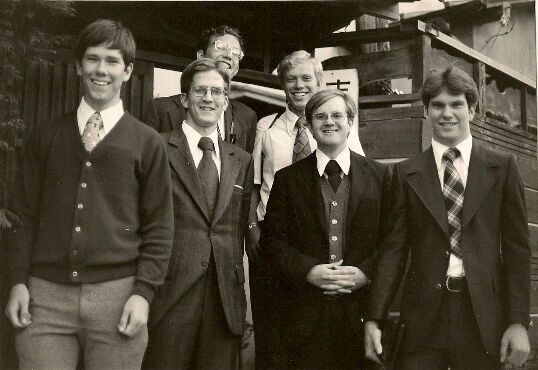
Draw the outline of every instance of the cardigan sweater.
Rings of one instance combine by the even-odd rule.
[[[134,275],[136,279],[132,294],[139,294],[151,302],[156,288],[163,283],[172,246],[173,218],[170,172],[164,144],[157,133],[126,112],[114,127],[90,153],[85,150],[78,131],[76,113],[36,126],[26,143],[12,202],[12,209],[23,221],[15,230],[8,248],[11,284],[26,283],[29,275],[62,284],[103,282]]]

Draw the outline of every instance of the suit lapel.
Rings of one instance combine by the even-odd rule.
[[[346,225],[346,230],[351,230],[351,225],[356,211],[360,202],[363,193],[370,178],[366,173],[367,163],[365,160],[361,160],[360,156],[351,151],[351,158],[349,175],[350,179],[350,184],[348,200],[347,218]]]
[[[178,96],[174,97],[173,102],[176,104],[177,108],[171,110],[167,113],[173,129],[180,129],[182,124],[182,116],[180,112],[182,112],[180,110],[184,109],[181,103],[180,96],[179,94]]]
[[[303,194],[307,202],[312,208],[325,235],[328,235],[325,213],[323,202],[323,197],[321,192],[319,175],[317,171],[317,161],[315,151],[306,158],[302,163],[302,168],[298,173],[297,180],[303,191]]]
[[[213,225],[222,216],[230,201],[235,183],[240,169],[240,161],[235,158],[235,149],[225,143],[221,140],[219,140],[220,155],[221,163],[220,179],[219,188],[212,221]]]
[[[200,209],[208,221],[210,221],[209,214],[202,188],[194,162],[186,139],[181,128],[172,131],[168,143],[169,146],[173,147],[168,156],[171,166],[185,186],[188,192],[190,193],[196,204]]]
[[[448,234],[448,225],[446,209],[437,170],[432,148],[430,148],[418,156],[416,161],[410,167],[407,173],[408,182],[417,195],[445,233]]]
[[[463,217],[463,226],[467,224],[474,215],[487,195],[491,188],[497,180],[499,175],[496,169],[499,165],[498,163],[491,161],[484,149],[473,140],[473,146],[471,152],[467,181],[464,194]]]
[[[224,117],[225,139],[226,142],[230,142],[231,124],[232,126],[233,118],[233,109],[231,101],[230,102],[227,108],[224,113]],[[235,132],[235,128],[234,126],[234,130]]]

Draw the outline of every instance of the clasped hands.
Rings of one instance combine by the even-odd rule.
[[[329,295],[336,295],[349,294],[353,291],[362,287],[369,283],[368,277],[358,268],[354,266],[342,266],[343,260],[341,260],[335,263],[316,265],[310,270],[306,278],[307,282],[322,289],[324,294]]]

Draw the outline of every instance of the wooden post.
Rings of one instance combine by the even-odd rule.
[[[520,97],[521,119],[521,129],[527,131],[528,127],[527,110],[528,109],[527,104],[527,88],[526,86],[522,84],[520,90]]]
[[[420,91],[425,80],[426,79],[431,68],[431,39],[429,35],[420,33],[415,39],[415,59],[414,68],[412,76],[412,92],[416,92]]]
[[[473,67],[473,78],[476,83],[478,90],[479,97],[478,104],[476,111],[484,115],[486,114],[486,104],[485,106],[486,98],[486,77],[485,66],[484,62],[479,61],[475,61]]]

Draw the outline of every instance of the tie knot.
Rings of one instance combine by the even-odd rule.
[[[89,118],[86,124],[87,125],[93,125],[98,128],[100,129],[103,125],[103,122],[102,117],[100,114],[100,112],[94,112]]]
[[[201,137],[199,141],[198,146],[202,151],[210,150],[211,151],[215,151],[213,140],[208,137]]]
[[[448,161],[448,160],[453,161],[460,156],[461,153],[460,152],[457,148],[448,148],[443,155],[443,158]]]
[[[340,173],[340,167],[336,161],[334,160],[330,160],[327,164],[325,170],[325,171],[327,174],[328,175],[332,175],[338,173]]]
[[[306,119],[303,117],[299,117],[297,120],[295,125],[300,129],[305,126],[306,126]]]

